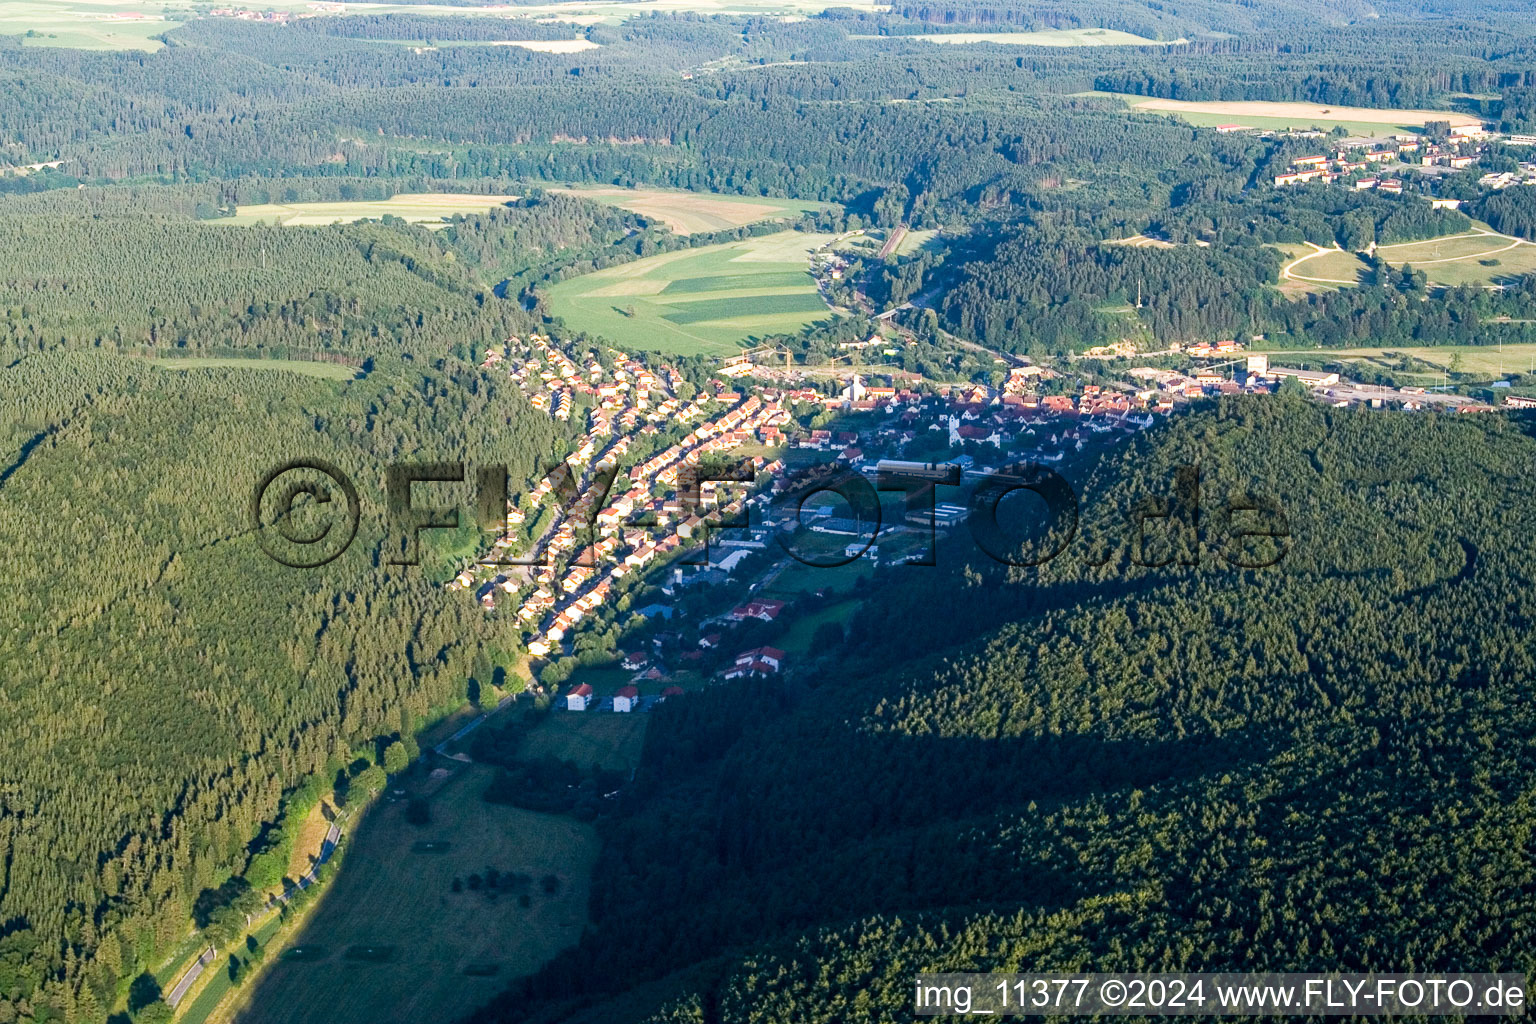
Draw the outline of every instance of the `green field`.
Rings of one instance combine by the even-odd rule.
[[[448,217],[458,214],[480,213],[516,200],[517,196],[447,193],[400,193],[385,200],[371,201],[367,200],[284,204],[274,203],[238,206],[235,216],[207,221],[212,224],[240,226],[271,224],[286,226],[323,226],[391,215],[413,223],[429,227],[442,227]]]
[[[746,341],[766,335],[797,332],[806,325],[832,316],[819,295],[808,270],[808,252],[832,238],[828,235],[783,232],[748,240],[664,254],[560,282],[549,290],[549,307],[570,329],[600,335],[623,347],[689,354],[730,354]]]
[[[255,1024],[370,1024],[384,1020],[453,1020],[486,1002],[514,977],[533,970],[576,941],[585,925],[589,879],[598,844],[591,828],[566,817],[544,815],[481,801],[480,794],[495,773],[489,766],[468,766],[429,797],[431,823],[419,827],[405,822],[403,802],[379,802],[356,827],[344,862],[292,944],[313,953],[273,962],[245,993],[239,1020]],[[452,891],[451,881],[488,870],[537,878],[553,873],[561,880],[557,893],[546,895],[534,884],[525,908],[516,892]]]
[[[592,709],[582,713],[557,710],[548,715],[523,741],[518,755],[529,760],[546,757],[574,761],[583,766],[598,766],[610,770],[631,769],[638,765],[648,714],[599,712]],[[584,681],[593,683],[597,697],[607,697],[626,682],[632,673],[624,672],[622,678],[603,684],[579,672],[572,676],[573,683]],[[646,683],[640,688],[643,694],[657,693],[666,683]]]
[[[615,206],[664,223],[674,233],[685,234],[723,230],[765,220],[790,218],[805,212],[832,207],[836,205],[787,199],[648,188],[624,188],[609,186],[550,186],[551,191],[563,192]]]
[[[845,623],[851,619],[863,602],[859,600],[850,600],[833,604],[798,619],[774,645],[792,654],[804,655],[810,652],[812,642],[819,627],[828,622]]]
[[[194,358],[153,359],[151,364],[157,369],[168,371],[180,371],[212,369],[262,370],[297,373],[324,379],[341,380],[353,380],[360,375],[358,369],[349,365],[317,361],[273,359],[216,358]]]
[[[1407,243],[1379,246],[1376,253],[1391,266],[1400,267],[1406,264],[1424,273],[1430,283],[1438,286],[1477,285],[1498,285],[1536,271],[1536,245],[1511,237],[1480,229],[1475,232]],[[1283,275],[1292,288],[1310,291],[1322,291],[1358,283],[1370,267],[1358,253],[1335,250],[1319,253],[1291,249],[1297,258],[1287,266]]]
[[[854,36],[850,38],[880,38],[917,39],[939,43],[961,44],[982,43],[1059,47],[1136,46],[1148,45],[1169,46],[1175,43],[1151,39],[1116,30],[1091,28],[1048,30],[1029,32],[999,32],[935,33],[912,36],[885,37],[877,36]]]
[[[8,0],[0,5],[0,35],[23,35],[23,45],[70,47],[94,50],[132,50],[155,51],[165,44],[151,37],[175,28],[181,23],[164,5],[147,3],[121,3],[110,0],[54,2],[43,0]]]

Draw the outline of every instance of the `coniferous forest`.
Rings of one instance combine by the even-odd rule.
[[[401,460],[506,464],[516,491],[577,448],[586,422],[555,420],[482,362],[486,350],[537,330],[581,353],[613,343],[655,367],[663,355],[573,330],[552,311],[551,288],[589,272],[787,229],[828,236],[904,228],[930,236],[914,249],[849,256],[831,323],[752,341],[828,363],[889,320],[925,390],[990,380],[1031,359],[1086,381],[1084,350],[1134,339],[1148,350],[1234,339],[1296,350],[1536,344],[1536,275],[1516,263],[1484,279],[1440,284],[1377,249],[1486,230],[1536,240],[1536,188],[1488,183],[1535,160],[1531,146],[1489,145],[1466,167],[1404,168],[1401,194],[1340,183],[1274,187],[1293,162],[1342,143],[1348,130],[1225,132],[1126,100],[1258,101],[1441,111],[1508,133],[1536,133],[1536,14],[1516,0],[1065,0],[906,0],[796,14],[635,11],[624,19],[308,12],[285,23],[192,13],[169,22],[154,51],[81,49],[0,35],[0,923],[0,1024],[157,1024],[173,1016],[150,976],[190,935],[238,938],[257,891],[279,882],[295,819],[356,779],[357,807],[417,753],[420,729],[466,702],[489,653],[523,655],[520,628],[445,590],[464,554],[440,539],[414,569],[388,564],[384,468]],[[588,917],[568,947],[471,1016],[475,1022],[883,1022],[906,1014],[916,970],[1532,971],[1536,854],[1531,835],[1536,547],[1529,524],[1536,425],[1525,412],[1480,416],[1355,409],[1285,394],[1203,401],[1070,470],[1084,497],[1076,556],[1028,570],[969,555],[874,573],[853,619],[782,676],[694,692],[653,710],[635,774],[509,771],[495,797],[509,806],[565,809],[599,779],[605,791]],[[247,501],[263,472],[296,457],[331,462],[358,483],[364,515],[346,556],[308,572],[275,564],[250,532]],[[825,205],[778,221],[686,232],[560,185],[682,189]],[[427,227],[392,216],[315,227],[241,223],[251,206],[371,201],[423,191],[509,197]],[[1157,541],[1199,563],[1141,566],[1124,525],[1186,465],[1201,467],[1202,519]],[[1251,571],[1223,561],[1222,503],[1257,494],[1280,500],[1291,527],[1283,561]],[[1282,267],[1310,247],[1362,255],[1359,280],[1288,289]],[[1128,46],[934,42],[947,35],[1085,32],[1132,33]],[[666,354],[691,393],[716,387],[713,356]]]

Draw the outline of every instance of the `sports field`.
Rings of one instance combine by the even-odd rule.
[[[1250,101],[1185,101],[1116,93],[1095,93],[1119,98],[1136,111],[1180,117],[1194,125],[1210,127],[1227,124],[1266,129],[1307,129],[1315,126],[1327,129],[1340,125],[1355,135],[1370,137],[1421,131],[1426,121],[1446,121],[1453,125],[1479,124],[1481,119],[1454,111],[1411,109],[1396,110],[1322,105],[1309,103]]]
[[[549,307],[571,329],[601,335],[621,347],[687,354],[731,354],[749,339],[799,331],[803,326],[831,316],[809,273],[809,252],[832,239],[832,235],[782,232],[753,239],[663,254],[557,283],[549,291]]]
[[[276,224],[286,226],[319,226],[391,215],[430,228],[443,226],[446,218],[456,214],[479,213],[515,200],[518,196],[444,193],[402,193],[380,201],[347,201],[285,204],[268,203],[239,206],[234,217],[208,221],[212,224],[247,226],[257,224]]]
[[[1525,274],[1536,272],[1536,245],[1480,227],[1470,232],[1421,241],[1379,246],[1376,253],[1390,265],[1396,267],[1406,264],[1423,273],[1431,284],[1442,286],[1472,285],[1497,286]],[[1359,283],[1369,266],[1358,253],[1312,247],[1312,251],[1304,253],[1283,268],[1282,275],[1287,287],[1318,291]]]
[[[811,210],[829,208],[835,204],[762,197],[751,197],[702,192],[604,186],[557,186],[550,189],[613,205],[664,223],[673,232],[681,234],[722,230],[765,220],[789,218]]]
[[[380,802],[356,828],[345,860],[288,951],[239,996],[243,1004],[237,1019],[252,1024],[373,1024],[378,1021],[454,1020],[487,1001],[516,976],[530,972],[576,941],[585,925],[590,873],[598,847],[593,829],[568,817],[544,815],[481,801],[480,794],[495,773],[489,766],[466,766],[429,798],[430,824],[418,827],[405,821],[404,802]],[[493,890],[480,884],[490,868],[512,882]],[[557,891],[547,894],[538,882],[549,873],[558,877]],[[455,877],[465,884],[459,893],[451,888]]]

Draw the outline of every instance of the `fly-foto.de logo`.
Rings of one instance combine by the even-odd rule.
[[[968,473],[955,464],[884,461],[860,471],[836,462],[770,474],[759,473],[749,458],[687,468],[678,475],[675,496],[661,499],[642,489],[621,487],[622,475],[612,466],[585,473],[559,462],[530,491],[511,496],[507,466],[438,462],[393,464],[384,471],[385,563],[404,567],[420,564],[423,533],[462,528],[465,503],[441,500],[458,488],[480,532],[496,539],[478,563],[488,566],[596,565],[602,559],[633,561],[635,550],[701,549],[707,562],[710,537],[750,535],[807,565],[826,568],[859,563],[877,543],[902,534],[905,566],[935,566],[940,540],[963,527],[979,550],[998,562],[1017,567],[1040,566],[1066,554],[1093,565],[1108,562],[1113,545],[1080,537],[1082,501],[1068,480],[1047,466],[1030,463]],[[1229,496],[1203,510],[1199,468],[1176,466],[1164,493],[1148,495],[1128,507],[1118,526],[1130,564],[1146,567],[1198,564],[1203,551],[1236,568],[1257,569],[1276,565],[1289,550],[1290,523],[1277,500],[1251,495]],[[362,509],[357,487],[345,473],[322,459],[299,459],[277,466],[260,479],[250,501],[250,519],[265,552],[281,564],[299,568],[322,567],[344,554],[356,538]],[[518,536],[515,524],[526,522],[534,506],[548,508],[539,536]],[[828,550],[826,536],[851,539]],[[1032,507],[1032,515],[1009,510]]]

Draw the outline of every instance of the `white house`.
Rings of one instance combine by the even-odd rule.
[[[613,703],[613,708],[615,712],[625,713],[633,711],[639,702],[639,689],[633,685],[627,685],[616,692]]]
[[[567,709],[571,711],[585,711],[592,699],[593,688],[588,684],[582,684],[567,693]]]

